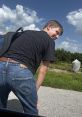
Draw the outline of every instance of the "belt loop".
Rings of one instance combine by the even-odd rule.
[[[9,57],[6,63],[6,67],[7,67],[9,62]]]

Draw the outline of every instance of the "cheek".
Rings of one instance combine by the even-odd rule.
[[[49,35],[52,36],[53,34],[52,30],[51,32],[50,30]]]

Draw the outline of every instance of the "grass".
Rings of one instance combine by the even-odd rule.
[[[53,72],[49,71],[46,75],[46,77],[43,83],[43,86],[47,86],[55,88],[65,89],[78,91],[82,91],[82,73],[61,73]]]
[[[72,72],[72,64],[71,63],[57,62],[59,63],[51,64],[50,64],[49,68],[52,69],[56,68],[57,69],[65,70],[68,72],[60,72],[62,71],[58,72],[52,71],[49,70],[46,75],[46,77],[42,85],[44,86],[48,86],[53,88],[66,89],[70,90],[81,91],[82,93],[82,67],[81,65],[80,72],[76,73]],[[36,75],[37,77],[37,74]]]
[[[54,64],[50,64],[50,66],[48,67],[53,68],[60,69],[70,71],[72,71],[72,64],[71,63],[63,62],[57,62]],[[80,70],[81,72],[82,70],[82,64]]]
[[[57,64],[53,64],[53,65],[49,67],[52,69],[57,68],[55,69],[60,69],[67,70],[67,72],[62,72],[48,71],[46,75],[46,77],[42,85],[44,86],[48,86],[53,88],[66,89],[70,90],[81,91],[82,93],[82,72],[76,73],[72,72],[71,68],[71,64],[65,63],[60,63],[62,64],[58,63]],[[82,70],[82,67],[81,68]]]

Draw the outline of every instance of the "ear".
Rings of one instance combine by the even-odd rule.
[[[47,31],[48,30],[53,27],[49,24],[47,27]]]

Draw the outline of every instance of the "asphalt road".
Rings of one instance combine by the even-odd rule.
[[[47,87],[41,87],[38,92],[38,104],[39,114],[43,116],[50,117],[82,117],[82,92],[72,91],[68,90],[58,89]],[[22,107],[16,96],[11,92],[9,96],[8,103],[8,109],[9,109],[21,112],[23,111]]]

